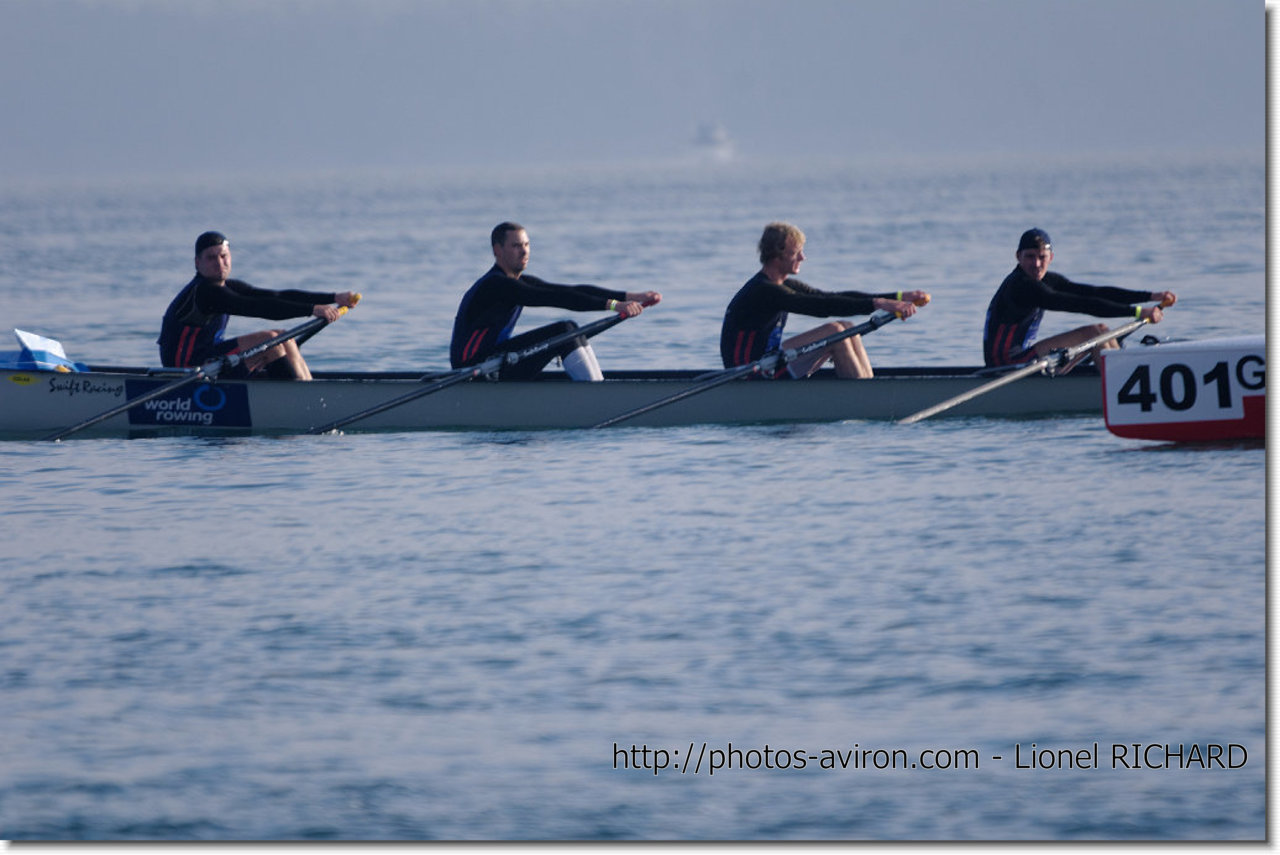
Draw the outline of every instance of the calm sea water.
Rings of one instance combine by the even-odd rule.
[[[0,837],[15,839],[1078,839],[1262,839],[1265,834],[1265,450],[1259,445],[1184,447],[1121,440],[1091,419],[937,420],[906,428],[880,423],[527,433],[453,433],[0,444],[5,536],[0,542]],[[237,276],[270,288],[361,289],[365,302],[306,346],[313,367],[440,368],[458,296],[489,265],[488,228],[509,217],[529,227],[537,275],[664,292],[664,304],[597,340],[605,367],[713,367],[722,306],[755,268],[753,245],[765,221],[787,218],[809,234],[803,278],[822,288],[930,289],[935,301],[917,317],[866,339],[880,365],[977,363],[983,311],[1023,229],[1037,224],[1055,236],[1055,268],[1080,281],[1175,290],[1181,300],[1155,332],[1174,339],[1264,331],[1264,166],[1260,155],[1055,162],[681,166],[497,175],[321,175],[14,185],[0,189],[0,325],[45,333],[82,361],[154,364],[158,316],[191,272],[191,241],[207,227],[230,234]],[[1076,323],[1050,315],[1046,332]]]

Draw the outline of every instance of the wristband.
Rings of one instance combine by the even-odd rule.
[[[900,289],[897,293],[897,297],[896,298],[898,302],[902,301],[903,297],[903,293]]]
[[[1142,307],[1138,305],[1135,309],[1135,319],[1141,319],[1142,313]]]
[[[611,311],[616,311],[617,301],[609,298],[606,302],[606,310]]]

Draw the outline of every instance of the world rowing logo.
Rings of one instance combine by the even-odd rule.
[[[246,389],[240,384],[220,385],[204,383],[189,390],[177,390],[173,394],[149,400],[129,410],[129,424],[138,425],[182,427],[187,426],[212,427],[251,427],[251,422]],[[157,386],[156,381],[134,381],[130,380],[128,397],[143,395]]]

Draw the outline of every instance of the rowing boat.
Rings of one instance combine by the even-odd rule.
[[[190,385],[149,400],[75,434],[79,437],[135,437],[172,435],[301,434],[398,397],[424,382],[422,374],[406,372],[316,372],[311,382],[265,379],[222,379]],[[696,385],[700,371],[609,371],[601,383],[572,382],[560,372],[549,370],[533,381],[468,381],[344,426],[344,432],[369,431],[570,429],[586,427]],[[840,380],[829,368],[804,381],[738,380],[629,419],[627,427],[659,427],[704,424],[754,424],[896,419],[990,381],[991,375],[976,368],[878,368],[874,379]],[[87,365],[83,371],[0,369],[0,439],[38,439],[152,392],[182,375],[174,370]],[[952,409],[948,417],[1018,418],[1057,415],[1102,415],[1101,376],[1088,365],[1060,377],[1035,376]]]

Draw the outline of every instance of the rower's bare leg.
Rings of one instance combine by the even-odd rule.
[[[276,349],[283,348],[284,354],[281,358],[285,360],[293,372],[296,379],[307,381],[312,380],[312,375],[303,357],[297,344],[293,339],[285,342]]]
[[[251,372],[282,359],[283,366],[294,379],[303,380],[312,380],[312,375],[295,341],[289,340],[247,360],[245,365]],[[282,333],[282,330],[269,330],[242,335],[237,338],[240,351],[249,349]]]
[[[867,378],[872,376],[871,365],[860,336],[854,336],[836,342],[830,346],[791,363],[788,368],[793,377],[807,377],[814,373],[829,359],[833,362],[837,376],[843,379]],[[833,321],[787,339],[782,342],[783,349],[792,349],[849,329],[851,324],[845,321]]]
[[[848,343],[854,365],[854,372],[853,377],[866,379],[873,377],[873,371],[867,351],[860,335],[855,335],[843,341]],[[846,328],[850,325],[846,324]]]
[[[787,369],[791,376],[797,378],[807,377],[813,374],[829,360],[839,360],[841,356],[839,348],[845,343],[842,341],[818,351],[815,351],[788,364]],[[847,328],[843,322],[831,322],[784,340],[781,344],[782,350],[793,349],[821,339]],[[842,376],[839,361],[836,361],[837,376]]]
[[[870,361],[860,336],[855,335],[836,342],[828,348],[837,376],[843,379],[861,379],[873,377]],[[847,330],[853,325],[848,321],[836,321],[819,328],[826,335]]]
[[[1034,348],[1037,357],[1042,357],[1056,350],[1074,347],[1108,331],[1106,324],[1094,324],[1080,327],[1070,331],[1052,336],[1035,343]],[[1101,352],[1105,349],[1116,349],[1120,347],[1119,343],[1112,339],[1094,348],[1086,354],[1081,355],[1056,373],[1066,374],[1087,356],[1093,356],[1095,363],[1101,365]]]

